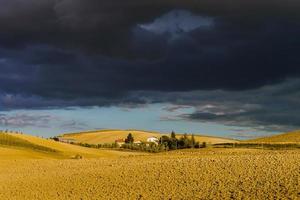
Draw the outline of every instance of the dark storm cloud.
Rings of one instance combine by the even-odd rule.
[[[122,56],[130,54],[135,57],[137,52],[132,49],[130,41],[132,28],[139,24],[150,23],[160,16],[173,9],[184,9],[192,11],[195,15],[216,17],[234,22],[240,25],[239,27],[245,29],[259,25],[265,20],[277,18],[282,19],[298,19],[298,13],[300,6],[296,0],[285,1],[263,0],[264,1],[253,0],[224,2],[207,0],[198,1],[184,0],[169,0],[165,1],[155,0],[146,0],[142,1],[132,0],[127,1],[117,0],[108,1],[100,0],[30,0],[26,1],[18,0],[1,0],[0,19],[1,44],[7,47],[17,47],[21,48],[34,44],[48,44],[73,49],[79,49],[85,51],[110,55],[118,55]]]
[[[274,92],[266,95],[259,88],[269,85],[279,88],[286,84],[291,78],[298,79],[300,72],[300,38],[300,3],[296,0],[229,1],[205,0],[196,1],[184,0],[146,0],[142,1],[132,0],[127,1],[119,0],[104,1],[100,0],[0,0],[0,109],[33,108],[79,106],[137,105],[158,102],[170,102],[176,104],[185,104],[198,107],[203,105],[203,99],[196,95],[200,91],[207,95],[204,100],[214,102],[225,109],[245,109],[245,112],[220,114],[213,112],[207,113],[197,112],[185,118],[193,120],[197,119],[227,123],[231,121],[259,125],[259,123],[292,126],[297,126],[300,121],[297,117],[292,120],[289,116],[297,115],[298,97],[293,94],[299,90],[298,83],[277,95],[276,103],[272,102]],[[261,101],[249,103],[248,95],[253,90]],[[223,99],[234,91],[239,92],[238,99]],[[223,95],[212,96],[211,90],[224,91]],[[249,109],[239,108],[252,103],[259,107]],[[289,113],[284,110],[278,110],[278,106],[288,106]],[[232,100],[238,107],[231,105]]]

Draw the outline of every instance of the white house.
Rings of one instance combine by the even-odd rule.
[[[160,140],[156,137],[149,137],[147,140],[147,142],[152,143],[154,143],[158,145],[159,141]]]

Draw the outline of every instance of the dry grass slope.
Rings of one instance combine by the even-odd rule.
[[[219,137],[208,136],[196,135],[195,136],[195,140],[201,143],[205,142],[211,144],[228,143],[236,143],[240,141],[232,139],[231,139]]]
[[[13,136],[12,134],[0,133],[0,145],[10,147],[18,147],[23,148],[30,149],[38,151],[49,152],[56,152],[56,150],[55,149],[44,146],[38,144],[32,143],[24,139],[17,137]]]
[[[62,143],[29,135],[23,134],[15,134],[11,133],[9,134],[0,134],[0,160],[7,159],[26,159],[30,158],[37,159],[37,158],[42,159],[42,158],[61,159],[71,158],[77,155],[81,155],[85,158],[114,157],[124,156],[131,155],[135,155],[139,153],[124,152],[105,150],[94,149]]]
[[[287,133],[272,136],[268,137],[258,138],[259,139],[249,140],[245,142],[262,143],[300,143],[300,131],[295,131]]]
[[[65,138],[74,139],[78,142],[81,143],[96,144],[111,143],[116,142],[114,141],[118,139],[122,139],[126,138],[129,133],[132,133],[136,141],[146,141],[148,137],[154,136],[159,138],[163,135],[168,135],[164,133],[136,130],[102,130],[100,131],[93,131],[77,133],[65,134],[62,136]],[[239,142],[231,139],[216,137],[209,136],[195,135],[195,140],[201,142],[199,143],[205,142],[213,144],[220,143],[226,143]],[[178,137],[182,135],[177,133]]]

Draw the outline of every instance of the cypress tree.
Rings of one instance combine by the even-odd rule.
[[[172,131],[171,134],[171,138],[172,138],[176,139],[176,135],[174,131]]]
[[[178,141],[176,137],[176,135],[174,131],[172,131],[171,135],[170,144],[169,148],[172,149],[177,149],[178,145]]]
[[[194,148],[196,143],[195,139],[194,134],[192,134],[191,139],[191,147]]]
[[[126,140],[126,143],[133,143],[134,142],[134,138],[131,133],[129,133]]]

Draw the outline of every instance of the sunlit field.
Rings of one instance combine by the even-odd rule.
[[[205,148],[172,150],[156,153],[152,153],[122,149],[90,148],[50,140],[24,134],[8,133],[0,133],[0,200],[13,199],[21,200],[52,199],[141,199],[267,199],[300,199],[300,149],[296,145],[288,149],[274,148],[282,144],[274,143],[252,143],[258,146],[251,146],[249,141],[235,143],[215,144]],[[260,148],[262,144],[270,144],[272,148]],[[81,137],[92,138],[88,135],[81,133]],[[294,133],[293,139],[297,138],[299,133]]]

